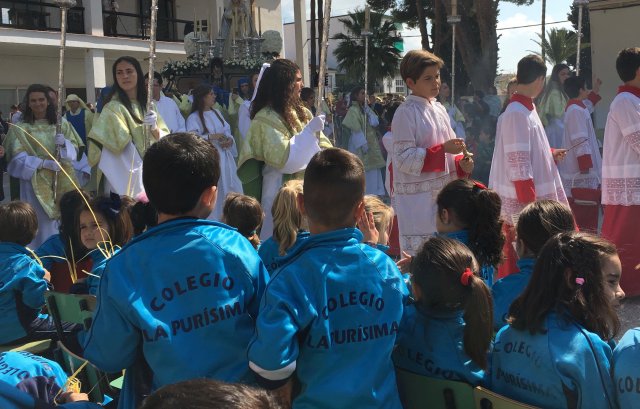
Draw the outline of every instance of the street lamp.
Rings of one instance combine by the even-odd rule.
[[[456,24],[461,22],[461,18],[457,12],[457,0],[451,0],[451,15],[447,17],[447,21],[452,27],[452,48],[451,71],[451,82],[450,86],[451,94],[450,96],[451,100],[451,107],[455,106],[455,101],[454,97],[455,93],[455,70],[456,48]]]
[[[582,23],[583,9],[586,4],[587,6],[590,0],[574,0],[573,3],[576,6],[578,6],[578,28],[577,43],[576,66],[576,75],[579,75],[580,71],[580,59],[581,49],[582,27]]]

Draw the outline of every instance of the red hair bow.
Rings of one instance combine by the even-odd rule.
[[[476,181],[474,181],[474,186],[479,189],[484,190],[488,189],[487,188],[483,183]]]
[[[468,286],[469,284],[470,279],[474,274],[470,268],[466,268],[462,274],[460,278],[460,281],[463,286]]]

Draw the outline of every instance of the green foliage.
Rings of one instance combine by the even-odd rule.
[[[399,69],[400,52],[395,48],[395,43],[402,40],[397,34],[394,22],[379,13],[372,12],[370,16],[370,30],[372,34],[369,38],[369,55],[368,78],[370,84],[382,84],[383,78],[395,76]],[[338,20],[344,24],[346,32],[337,34],[332,38],[341,41],[333,52],[338,62],[338,69],[345,72],[349,81],[360,82],[364,80],[364,53],[365,46],[361,35],[364,25],[364,11],[358,10]]]
[[[542,40],[533,42],[539,45],[544,52],[545,58],[547,62],[553,65],[564,63],[566,63],[568,59],[576,54],[577,46],[577,37],[576,33],[564,28],[553,28],[546,32],[548,33],[544,41],[539,33],[538,37]],[[589,44],[582,44],[580,48],[585,48]]]

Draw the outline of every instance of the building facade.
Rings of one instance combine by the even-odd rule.
[[[97,91],[112,83],[112,64],[119,56],[130,55],[137,58],[141,63],[145,72],[148,64],[149,48],[148,40],[150,0],[77,0],[77,5],[68,12],[67,27],[68,31],[65,67],[65,85],[67,93],[76,93],[90,102],[96,101]],[[0,2],[0,109],[6,118],[10,105],[20,102],[29,83],[42,83],[57,88],[58,76],[60,36],[60,9],[48,0],[13,0]],[[157,35],[156,62],[155,67],[158,71],[166,61],[186,59],[183,40],[186,26],[196,20],[210,22],[213,33],[217,33],[225,5],[230,0],[159,0]],[[280,0],[255,0],[253,14],[255,28],[261,31],[276,30],[282,33],[282,18]]]

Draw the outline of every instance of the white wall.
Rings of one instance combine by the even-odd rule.
[[[622,83],[616,72],[615,63],[618,52],[624,48],[640,46],[637,27],[640,20],[640,1],[623,1],[617,0],[593,1],[590,6],[590,19],[593,74],[602,79],[601,95],[604,99],[596,105],[595,125],[596,129],[604,129],[610,104],[617,92],[617,87]]]

